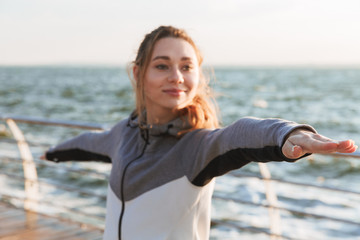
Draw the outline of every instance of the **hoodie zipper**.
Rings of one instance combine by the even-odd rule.
[[[142,134],[142,136],[144,140],[144,146],[141,152],[141,154],[129,162],[128,163],[125,167],[122,174],[121,183],[120,182],[121,190],[120,188],[122,207],[121,212],[119,217],[118,232],[118,239],[120,240],[122,239],[121,234],[122,236],[122,222],[125,210],[125,202],[124,189],[124,185],[125,175],[128,168],[131,164],[143,156],[145,152],[146,148],[149,143],[148,142],[148,130],[146,129],[144,134]]]

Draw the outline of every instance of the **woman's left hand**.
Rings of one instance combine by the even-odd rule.
[[[285,142],[282,148],[282,151],[285,156],[290,159],[296,159],[308,153],[332,153],[336,152],[345,153],[351,153],[355,151],[358,147],[353,140],[336,141],[328,138],[319,134],[314,133],[310,131],[299,129],[291,133]]]

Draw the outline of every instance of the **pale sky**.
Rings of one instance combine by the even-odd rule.
[[[181,0],[177,1],[163,0],[0,0],[0,65],[99,64],[124,65],[133,59],[138,46],[144,35],[160,25],[173,25],[187,30],[202,51],[205,58],[205,63],[211,65],[270,66],[307,65],[351,65],[360,66],[360,0]]]

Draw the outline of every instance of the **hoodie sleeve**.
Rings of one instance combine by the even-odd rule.
[[[222,175],[230,171],[241,167],[251,162],[259,162],[282,161],[293,162],[298,159],[289,159],[284,156],[281,149],[288,135],[293,131],[300,128],[310,131],[317,132],[312,126],[299,124],[289,121],[278,119],[263,119],[248,117],[239,120],[226,128],[213,130],[198,130],[192,137],[196,142],[196,150],[189,152],[192,156],[187,159],[197,159],[191,164],[184,164],[189,179],[194,185],[201,186],[206,184],[214,177]]]
[[[56,146],[49,149],[46,153],[46,159],[52,161],[56,162],[73,161],[95,161],[106,162],[110,163],[111,159],[108,153],[110,152],[110,148],[107,140],[108,140],[110,134],[109,130],[104,132],[87,132],[66,141]]]
[[[46,159],[52,161],[56,162],[71,161],[97,161],[111,163],[111,157],[113,152],[120,140],[122,130],[126,125],[128,120],[125,119],[114,126],[111,130],[100,132],[88,132],[81,134],[58,145],[49,149],[46,153]]]

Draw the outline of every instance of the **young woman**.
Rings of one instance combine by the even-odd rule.
[[[120,122],[110,130],[100,133],[89,132],[69,140],[49,150],[46,154],[46,159],[57,162],[73,160],[82,161],[98,160],[113,163],[108,190],[106,224],[104,239],[182,239],[209,239],[211,199],[214,185],[214,178],[234,169],[239,168],[251,162],[286,161],[292,162],[311,153],[341,152],[348,153],[355,151],[357,147],[352,140],[337,142],[320,135],[310,126],[278,119],[242,118],[226,128],[219,128],[217,113],[208,84],[201,71],[202,56],[191,38],[182,30],[173,27],[161,26],[145,36],[132,67],[134,88],[136,95],[136,109],[129,118]]]

